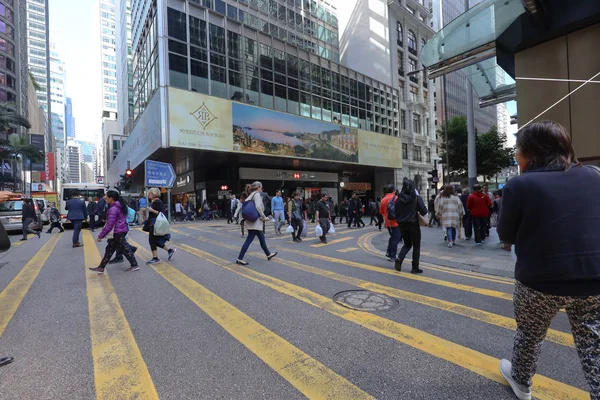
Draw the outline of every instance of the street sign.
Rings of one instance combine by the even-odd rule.
[[[172,188],[176,179],[176,174],[171,164],[149,160],[145,160],[145,187],[159,187]]]

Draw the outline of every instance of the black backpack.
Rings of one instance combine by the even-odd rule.
[[[395,203],[396,200],[398,196],[394,195],[387,205],[387,210],[388,214],[387,216],[388,220],[396,220]]]

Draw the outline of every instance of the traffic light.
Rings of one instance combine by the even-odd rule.
[[[434,170],[428,171],[428,174],[431,176],[427,178],[428,181],[434,184],[437,184],[439,181],[438,173],[437,169],[432,169]]]
[[[131,188],[133,181],[133,172],[131,169],[127,169],[125,173],[126,174],[120,175],[121,179],[116,187],[120,190],[128,190]]]
[[[228,190],[228,186],[226,185],[222,185],[220,188],[221,191],[226,191]]]

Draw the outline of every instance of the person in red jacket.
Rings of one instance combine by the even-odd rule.
[[[492,204],[491,200],[487,194],[482,192],[481,186],[478,184],[473,185],[473,193],[467,198],[467,208],[469,209],[472,219],[475,237],[476,246],[480,246],[485,242],[487,221],[490,211],[489,211]]]

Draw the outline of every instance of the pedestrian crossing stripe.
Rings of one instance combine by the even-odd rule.
[[[333,240],[327,242],[329,243],[322,243],[311,245],[311,247],[315,248],[319,248],[336,244],[350,240],[355,239],[351,237],[346,237],[344,238],[337,239]]]
[[[339,252],[340,252],[344,253],[351,252],[359,249],[355,247],[349,247],[349,248],[337,250]]]
[[[89,314],[96,394],[97,400],[108,399],[159,399],[158,394],[114,289],[106,272],[102,276],[91,272],[87,269],[99,266],[101,257],[90,231],[82,231],[85,259],[85,272]]]
[[[370,330],[378,333],[431,355],[445,360],[498,383],[508,385],[499,372],[499,360],[493,357],[409,326],[382,317],[374,314],[357,312],[340,306],[329,298],[304,288],[258,272],[248,268],[241,267],[182,243],[178,247],[197,257],[289,296]],[[589,399],[589,393],[574,387],[538,374],[533,379],[532,389],[538,399],[548,400],[553,399]]]
[[[25,296],[38,276],[41,270],[47,261],[62,234],[59,234],[52,237],[40,248],[0,294],[0,337],[3,333],[16,312]]]
[[[321,363],[257,322],[197,282],[165,262],[152,265],[153,269],[201,309],[227,332],[251,351],[308,398],[347,399],[375,399],[373,397],[331,370]],[[138,251],[149,256],[149,252],[130,239],[131,244],[138,247]],[[206,253],[209,262],[214,262],[213,258]]]

